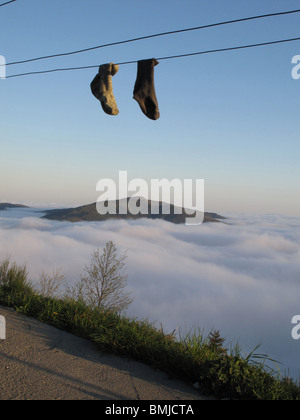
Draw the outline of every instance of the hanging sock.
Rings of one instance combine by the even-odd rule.
[[[154,80],[154,67],[160,63],[154,58],[147,60],[142,60],[138,62],[138,72],[136,81],[134,89],[134,94],[133,98],[137,101],[143,113],[149,118],[153,120],[159,119],[160,115],[157,99],[155,91]]]
[[[119,71],[119,66],[112,63],[108,63],[100,66],[99,68],[99,72],[94,79],[91,84],[91,90],[93,94],[101,103],[104,112],[110,115],[118,115],[119,111],[116,102],[113,92],[112,76],[113,76]]]

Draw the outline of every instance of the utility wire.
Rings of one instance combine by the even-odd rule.
[[[243,22],[260,19],[271,17],[287,15],[298,13],[300,12],[300,9],[294,10],[261,15],[238,19],[222,22],[207,25],[184,29],[178,30],[159,33],[130,39],[111,43],[96,46],[74,51],[43,56],[24,60],[7,63],[6,66],[28,63],[30,62],[71,55],[78,54],[102,48],[114,46],[123,44],[130,43],[152,38],[175,34],[192,31],[204,29],[232,24],[240,22]]]
[[[0,4],[0,7],[7,5],[13,2],[18,1],[16,0],[12,0],[10,1],[9,1],[5,3]]]
[[[219,49],[209,50],[198,52],[169,56],[158,58],[156,59],[159,61],[186,57],[200,55],[215,53],[232,51],[252,48],[265,46],[285,43],[297,41],[300,41],[300,37],[296,37],[298,38],[293,38],[275,41],[246,45]],[[98,65],[91,66],[86,66],[66,68],[59,68],[41,71],[30,72],[12,75],[6,77],[7,79],[10,78],[25,76],[32,75],[42,74],[56,72],[77,70],[97,68],[100,66]],[[118,65],[124,65],[136,63],[139,61],[135,60],[131,61],[116,63]]]

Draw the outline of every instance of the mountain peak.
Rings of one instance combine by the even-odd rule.
[[[142,197],[136,197],[136,208],[143,208],[147,214],[132,214],[130,207],[130,198],[125,198],[120,200],[101,202],[103,207],[109,207],[114,209],[116,214],[100,214],[97,210],[98,203],[94,203],[73,208],[47,210],[45,216],[43,218],[52,220],[73,222],[88,221],[102,221],[114,219],[138,219],[142,218],[153,219],[161,219],[172,223],[179,224],[185,223],[187,217],[192,219],[193,215],[190,211],[177,207],[172,204],[161,202],[153,202]],[[225,218],[215,213],[204,212],[204,222],[220,222],[220,220]],[[157,214],[153,214],[150,210],[156,208]],[[168,214],[164,214],[167,210]]]

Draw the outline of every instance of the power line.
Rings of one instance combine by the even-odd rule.
[[[10,0],[10,1],[0,4],[0,7],[7,5],[13,2],[18,1],[16,0]]]
[[[164,57],[157,60],[164,60],[177,58],[181,58],[190,56],[201,55],[212,53],[224,52],[238,50],[252,48],[266,46],[284,43],[292,42],[296,41],[300,41],[300,37],[296,37],[298,38],[293,38],[275,41],[246,45],[220,49],[204,51],[200,52],[185,54],[178,55],[174,56]]]
[[[49,55],[7,63],[6,66],[28,63],[30,62],[65,56],[68,56],[82,53],[98,49],[129,43],[135,42],[152,38],[175,34],[193,31],[215,27],[227,25],[242,22],[266,18],[271,17],[287,15],[298,13],[300,12],[300,9],[288,11],[273,13],[261,15],[238,19],[222,22],[195,27],[165,32],[144,36],[121,41],[100,45],[78,50],[68,52]]]
[[[59,68],[41,71],[37,71],[24,73],[7,76],[6,75],[6,79],[11,78],[26,76],[31,75],[35,75],[49,73],[64,71],[81,70],[86,69],[97,68],[100,66],[98,65],[94,65],[92,66],[73,67],[69,68]]]
[[[233,51],[252,48],[272,45],[286,43],[291,42],[300,41],[300,37],[296,37],[298,38],[293,38],[281,40],[266,42],[247,45],[219,49],[209,50],[199,52],[189,53],[171,56],[168,56],[157,58],[158,61],[180,58],[188,57],[192,56],[209,54],[223,52]],[[30,72],[12,75],[6,77],[7,79],[10,78],[33,75],[49,73],[65,71],[70,71],[87,69],[98,68],[100,65],[93,65],[91,66],[87,66],[64,68],[59,68],[41,71]],[[139,61],[135,60],[131,61],[116,63],[118,65],[124,65],[136,63]]]

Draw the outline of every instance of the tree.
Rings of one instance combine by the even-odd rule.
[[[220,354],[221,355],[227,354],[226,353],[227,351],[228,350],[223,347],[225,340],[225,339],[221,337],[220,332],[217,330],[212,330],[209,335],[208,337],[209,341],[208,346],[209,344],[210,349],[214,350],[215,352]]]
[[[61,269],[56,269],[58,270],[53,270],[53,275],[48,274],[43,271],[41,275],[40,276],[40,284],[41,294],[46,297],[51,297],[58,296],[60,293],[60,289],[62,285],[63,285],[65,280],[65,276],[62,274]]]
[[[116,312],[122,312],[131,304],[132,300],[129,293],[125,291],[128,276],[125,273],[125,261],[127,257],[126,253],[120,255],[116,246],[112,241],[106,243],[101,255],[99,248],[93,252],[91,262],[89,266],[85,266],[84,273],[81,277],[81,281],[78,287],[82,299],[90,305],[94,307],[110,310]]]

